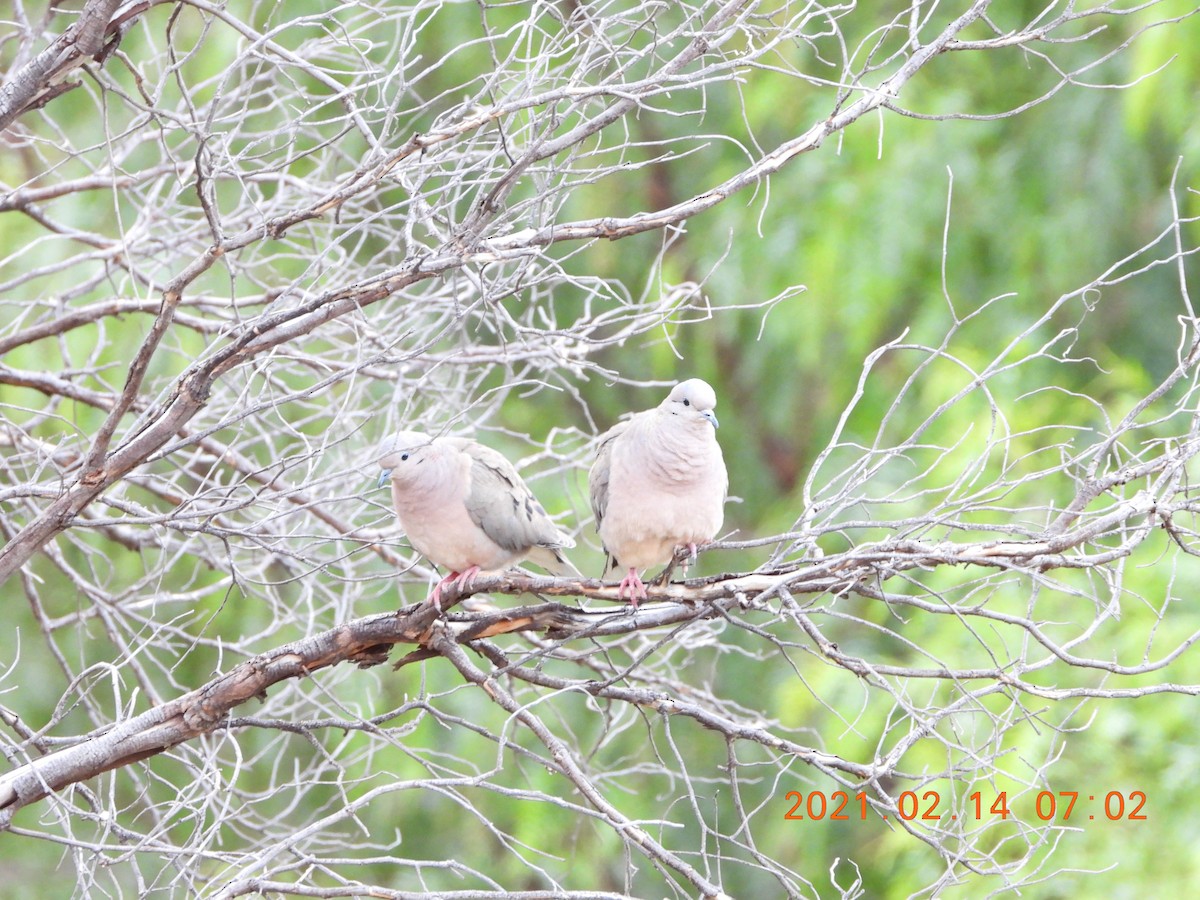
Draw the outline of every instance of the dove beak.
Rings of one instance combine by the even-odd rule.
[[[386,468],[382,470],[377,483],[377,489],[382,488],[391,475],[392,470]]]
[[[719,423],[713,411],[709,410],[702,413],[703,417],[711,423],[715,429],[719,428]]]

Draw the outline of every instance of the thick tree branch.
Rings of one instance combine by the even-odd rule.
[[[80,12],[78,20],[48,46],[15,72],[11,73],[0,88],[0,133],[4,132],[21,113],[28,109],[42,104],[56,93],[55,79],[61,79],[67,72],[99,54],[103,48],[112,19],[122,0],[89,0]]]
[[[420,647],[402,659],[400,665],[445,654],[446,647],[520,631],[542,632],[559,640],[591,640],[728,615],[735,608],[799,594],[875,595],[874,585],[905,571],[966,564],[1036,572],[1059,566],[1075,566],[1061,540],[927,545],[911,541],[868,547],[787,572],[721,576],[649,587],[649,600],[636,610],[596,611],[575,609],[552,603],[451,619],[433,629],[438,613],[427,603],[353,622],[252,658],[198,689],[119,724],[101,736],[37,759],[0,778],[0,825],[7,825],[14,811],[66,786],[141,760],[222,726],[231,710],[277,683],[351,660],[365,667],[384,662],[392,645],[409,642]],[[732,739],[754,741],[817,766],[867,779],[881,774],[875,768],[820,753],[659,692],[582,684],[590,693],[689,718]],[[451,603],[479,593],[576,597],[622,603],[615,583],[507,573],[476,578],[469,591],[443,594]],[[1041,697],[1057,693],[996,670],[932,673],[940,677],[989,678]],[[873,670],[813,632],[823,655],[866,678]],[[978,609],[965,612],[1021,627],[1058,656],[1065,654],[1032,623]],[[1137,667],[1104,666],[1114,673],[1136,675],[1157,667],[1148,663]],[[1122,509],[1125,517],[1144,515],[1149,505],[1143,499]],[[1177,685],[1178,693],[1200,694],[1200,686]],[[543,676],[522,671],[518,676],[539,684]],[[965,614],[926,603],[932,613]],[[897,670],[893,673],[920,678],[920,670]],[[1086,666],[1089,661],[1071,657],[1072,665]],[[1092,695],[1086,688],[1066,696]],[[1076,534],[1079,543],[1095,535]]]

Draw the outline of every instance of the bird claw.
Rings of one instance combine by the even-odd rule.
[[[481,571],[479,566],[475,565],[469,567],[462,572],[452,571],[435,586],[428,599],[430,603],[440,610],[442,590],[445,586],[449,585],[453,587],[459,592],[469,589],[476,575]]]
[[[428,602],[437,609],[441,611],[441,596],[442,588],[459,576],[459,572],[452,572],[437,583],[428,597]]]
[[[468,590],[471,586],[475,577],[482,571],[478,565],[472,565],[465,570],[459,575],[456,586],[461,591]]]
[[[688,568],[696,564],[698,560],[698,545],[694,542],[689,542],[686,544],[681,544],[676,547],[671,560],[666,571],[669,573],[675,565],[679,565],[684,569],[685,573]]]
[[[636,569],[631,567],[625,577],[618,586],[618,598],[624,599],[627,590],[629,594],[629,599],[633,608],[636,609],[639,601],[648,599],[648,592]]]

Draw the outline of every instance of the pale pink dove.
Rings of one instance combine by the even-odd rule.
[[[431,438],[418,432],[402,431],[389,440],[378,462],[384,470],[379,484],[390,477],[396,515],[412,546],[434,564],[450,570],[430,594],[430,602],[440,606],[442,588],[456,579],[459,589],[468,586],[476,574],[504,570],[527,558],[553,574],[580,574],[559,551],[574,546],[574,541],[556,527],[512,464],[501,453],[470,439],[451,437]]]
[[[601,541],[609,559],[605,572],[625,571],[617,596],[628,595],[634,605],[648,595],[639,571],[671,562],[677,547],[687,547],[694,556],[697,544],[711,541],[721,528],[729,478],[716,437],[715,393],[707,383],[697,378],[678,383],[659,406],[639,413],[609,429],[601,438],[589,478],[591,501]]]

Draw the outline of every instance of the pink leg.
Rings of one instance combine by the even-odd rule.
[[[461,574],[453,570],[444,578],[439,581],[429,596],[428,601],[434,606],[439,609],[441,608],[441,592],[443,587],[452,582]]]
[[[443,588],[448,585],[452,585],[459,591],[466,589],[474,578],[480,571],[480,566],[473,565],[461,572],[453,571],[437,584],[429,597],[429,602],[441,609],[441,593]]]
[[[694,542],[689,542],[674,547],[671,559],[661,575],[658,583],[665,585],[669,583],[671,574],[677,566],[682,570],[682,574],[686,578],[688,568],[696,564],[698,557],[698,545]]]
[[[474,578],[481,570],[478,565],[472,565],[462,572],[458,579],[457,587],[460,591],[469,588]]]
[[[618,597],[624,597],[627,589],[632,606],[636,609],[639,599],[644,600],[648,598],[647,590],[638,573],[636,568],[630,567],[626,576],[620,583],[618,589]]]

